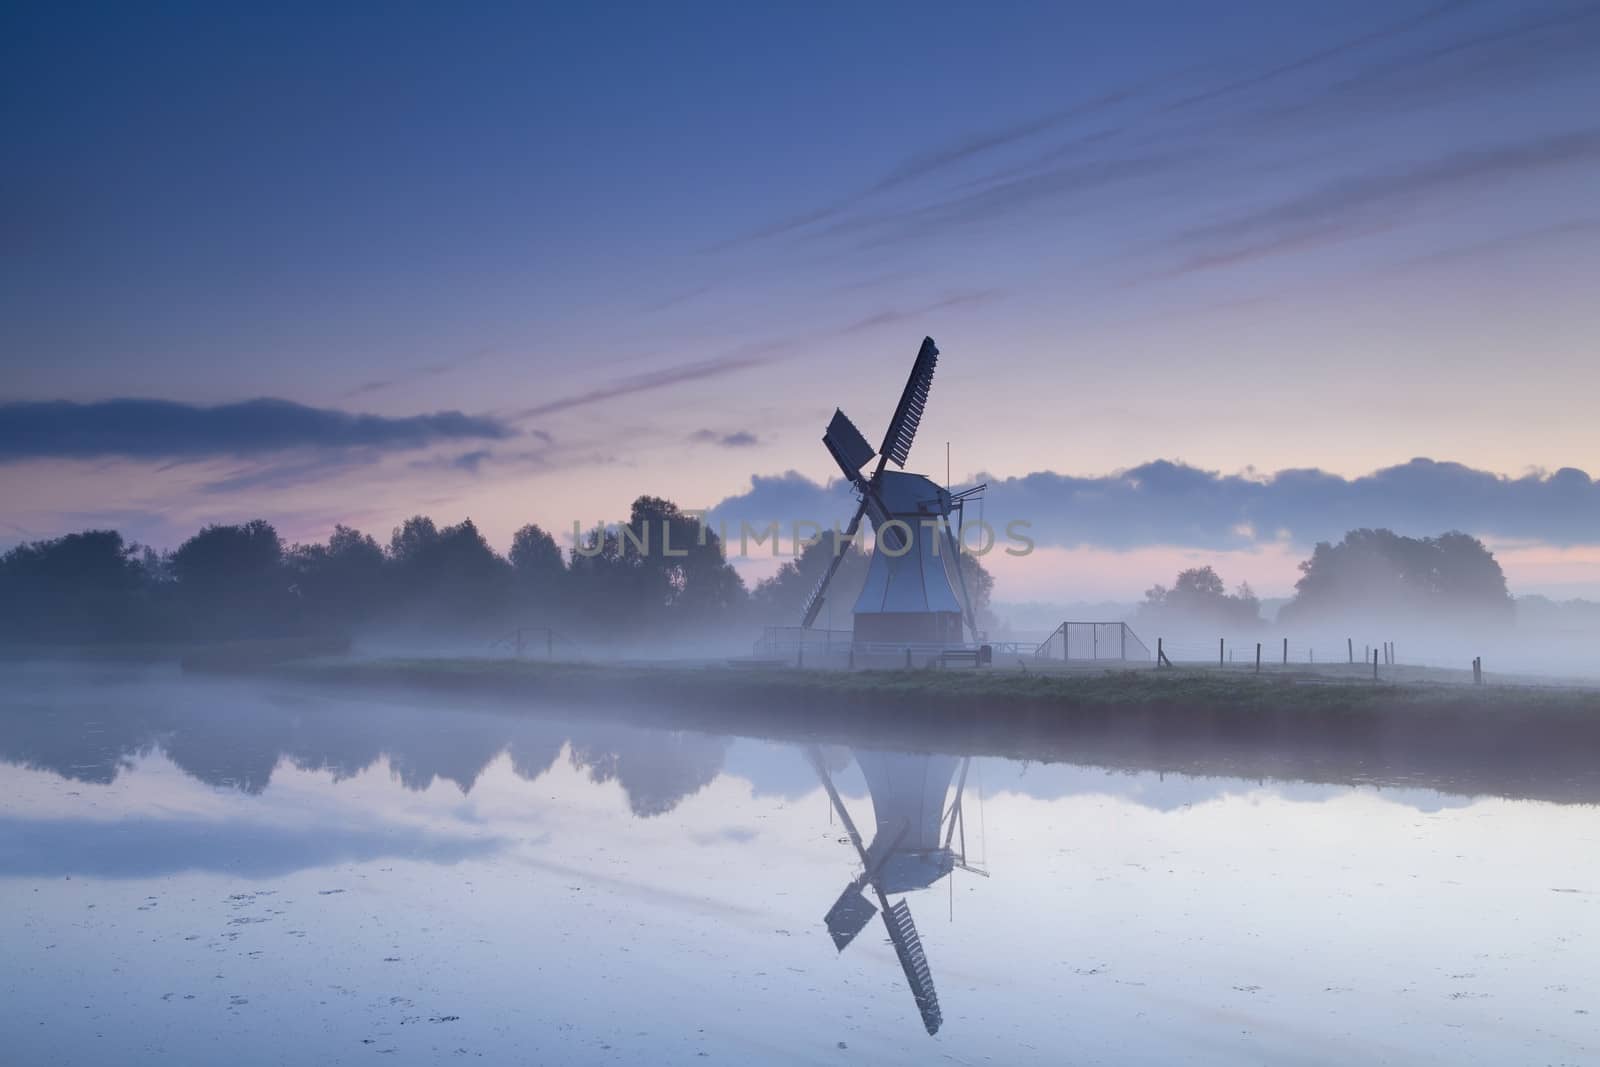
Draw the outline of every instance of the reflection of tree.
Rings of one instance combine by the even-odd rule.
[[[263,793],[282,755],[290,747],[295,725],[288,715],[248,711],[243,714],[230,713],[225,704],[187,704],[169,713],[160,736],[160,746],[175,765],[192,776],[214,786],[227,786],[252,795]]]
[[[711,782],[721,770],[728,742],[728,738],[685,732],[648,732],[611,728],[585,739],[573,738],[570,760],[575,768],[588,770],[591,781],[602,783],[614,780],[621,785],[633,813],[644,818],[668,812],[684,799]]]
[[[663,814],[714,779],[721,770],[728,739],[690,732],[645,730],[617,725],[572,726],[555,720],[438,708],[383,705],[326,706],[266,703],[225,690],[191,702],[168,701],[155,707],[60,703],[47,708],[25,703],[0,711],[0,760],[86,782],[108,784],[137,758],[161,751],[183,772],[209,785],[258,795],[266,790],[281,759],[302,770],[328,772],[335,781],[347,780],[387,758],[395,778],[408,790],[423,791],[442,778],[469,794],[489,765],[505,752],[517,777],[533,781],[550,770],[570,740],[573,767],[587,771],[592,782],[619,782],[633,812],[641,817]]]
[[[156,748],[156,728],[147,714],[97,704],[49,706],[26,703],[0,709],[0,760],[35,770],[50,771],[67,780],[108,785],[138,757],[146,756]]]

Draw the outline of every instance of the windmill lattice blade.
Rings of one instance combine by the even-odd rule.
[[[823,606],[826,589],[842,562],[846,548],[841,549],[836,541],[834,551],[828,567],[807,601],[801,626],[808,629],[813,626]],[[859,528],[861,520],[867,508],[865,498],[845,531],[844,539],[852,539]]]
[[[846,476],[853,481],[859,479],[859,472],[876,454],[860,432],[841,410],[836,409],[822,440]]]
[[[879,450],[885,459],[893,461],[897,466],[904,468],[928,398],[939,352],[932,338],[925,337],[898,405]]]
[[[907,904],[903,899],[890,906],[884,914],[885,923],[928,1033],[935,1034],[942,1024],[942,1015],[930,970]]]

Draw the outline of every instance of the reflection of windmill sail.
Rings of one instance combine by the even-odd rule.
[[[966,761],[954,757],[863,751],[856,755],[872,797],[876,827],[872,843],[865,845],[831,778],[819,751],[814,745],[806,752],[862,863],[862,874],[846,887],[824,918],[835,947],[842,952],[881,909],[886,929],[929,1035],[938,1031],[942,1016],[928,962],[905,899],[890,905],[886,895],[928,887],[955,868],[972,869],[949,849],[960,813],[959,797],[949,810],[950,829],[946,830],[944,801],[959,762],[965,783]],[[869,885],[877,904],[864,893]]]
[[[907,904],[903,898],[885,910],[885,923],[928,1033],[935,1034],[942,1023],[942,1016],[930,970]]]

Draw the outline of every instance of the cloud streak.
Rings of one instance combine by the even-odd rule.
[[[743,448],[755,446],[760,442],[758,436],[752,432],[744,430],[722,433],[708,429],[701,429],[688,436],[691,444],[713,444],[726,448]]]
[[[213,457],[262,455],[302,448],[408,450],[448,441],[506,439],[516,432],[496,419],[451,411],[400,417],[352,413],[335,409],[315,408],[279,399],[260,399],[208,407],[166,400],[121,398],[95,402],[17,402],[0,404],[0,462],[42,458],[200,459]]]
[[[513,421],[556,413],[604,401],[725,375],[769,363],[774,357],[772,352],[784,346],[780,344],[769,344],[740,350],[724,356],[682,364],[664,369],[621,377],[582,392],[548,401],[520,410],[509,417]]]
[[[998,528],[1015,518],[1031,523],[1031,535],[1042,545],[1127,549],[1152,546],[1177,546],[1223,550],[1244,549],[1284,539],[1302,548],[1358,527],[1387,527],[1408,535],[1432,535],[1456,528],[1489,539],[1529,540],[1562,546],[1600,544],[1600,485],[1575,467],[1511,478],[1453,463],[1420,458],[1351,479],[1314,468],[1226,474],[1162,460],[1095,478],[1041,471],[1015,478],[989,478],[985,517]],[[842,483],[819,484],[791,470],[780,476],[755,476],[750,491],[722,500],[711,513],[714,522],[829,521],[848,515],[853,502]]]

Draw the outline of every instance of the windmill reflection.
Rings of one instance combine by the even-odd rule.
[[[987,877],[987,871],[967,861],[963,798],[971,758],[856,750],[855,757],[869,788],[876,823],[872,841],[866,845],[837,788],[820,747],[807,746],[807,756],[862,863],[862,872],[844,889],[823,920],[837,949],[842,952],[877,914],[882,914],[887,935],[895,950],[927,1032],[932,1036],[941,1026],[942,1016],[931,971],[905,897],[891,904],[887,897],[930,887],[957,868]],[[953,778],[956,782],[953,800],[945,807]]]

